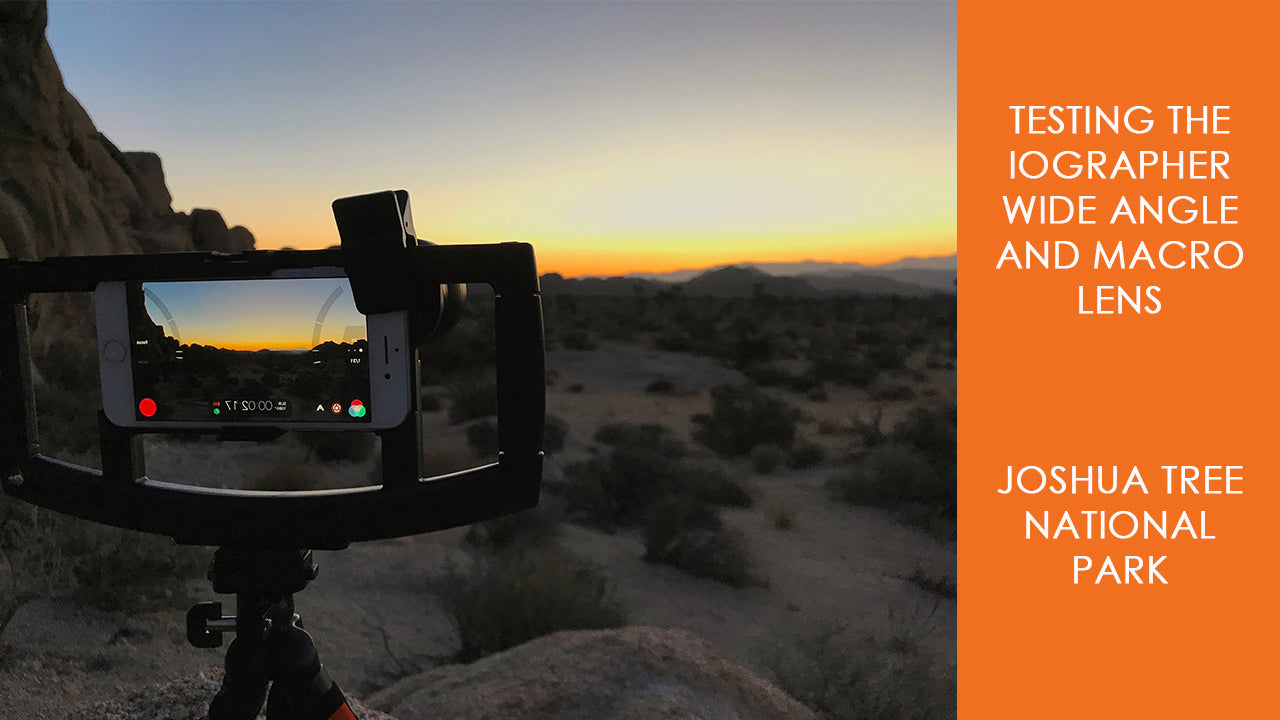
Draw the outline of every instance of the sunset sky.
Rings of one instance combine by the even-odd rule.
[[[652,272],[745,261],[887,261],[908,255],[941,255],[955,252],[955,2],[602,3],[598,2],[350,3],[53,2],[47,34],[67,84],[106,135],[123,149],[152,149],[162,156],[176,211],[211,206],[254,232],[260,248],[316,248],[338,243],[329,203],[337,197],[393,188],[410,190],[418,235],[439,243],[519,241],[534,242],[541,270],[571,275]]]
[[[309,349],[325,341],[342,342],[366,338],[365,319],[356,309],[348,281],[344,278],[298,278],[293,279],[172,282],[143,283],[146,308],[153,322],[162,325],[167,333],[186,345],[199,344],[234,350],[292,350]]]

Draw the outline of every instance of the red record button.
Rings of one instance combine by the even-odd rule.
[[[139,404],[139,412],[145,417],[153,417],[157,411],[157,406],[154,400],[150,398],[143,398]]]

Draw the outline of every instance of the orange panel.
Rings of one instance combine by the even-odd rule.
[[[1277,577],[1271,558],[1277,521],[1275,360],[1280,357],[1275,320],[1277,167],[1276,8],[1266,4],[961,2],[959,6],[959,568],[959,704],[961,718],[1221,718],[1274,716]],[[1064,529],[1057,539],[1027,538],[1026,511],[1050,515],[1054,532],[1066,511],[1083,538],[1089,511],[1170,513],[1169,530],[1184,509],[1194,523],[1175,539],[1076,539]],[[1102,466],[1109,485],[1113,465],[1125,480],[1136,466],[1150,491],[1106,494],[1001,493],[1010,467]],[[1163,466],[1241,466],[1231,494],[1167,494]],[[1068,178],[1068,163],[1038,179],[1010,174],[1010,153],[1099,152],[1095,178]],[[1072,223],[1010,222],[1003,197],[1060,195],[1059,215],[1074,204]],[[1020,269],[1008,259],[997,269],[1007,242],[1024,261],[1026,245],[1061,242],[1065,265],[1070,242],[1081,252],[1075,267]],[[1223,266],[1206,268],[1163,268],[1158,248],[1170,243],[1218,245]],[[1190,155],[1164,179],[1162,162],[1147,168],[1145,180],[1114,169],[1123,150],[1137,173],[1145,151],[1216,151],[1194,159],[1226,161],[1192,167]],[[1109,221],[1122,196],[1138,210],[1140,198],[1188,196],[1156,222]],[[1047,106],[1120,108],[1121,131],[1086,129],[1080,110],[1073,135],[1068,111],[1060,111],[1062,133]],[[1110,254],[1121,241],[1129,265],[1141,241],[1157,268],[1094,269],[1097,246]],[[1175,126],[1170,106],[1223,106],[1216,135],[1210,123]],[[1078,224],[1078,196],[1093,196],[1092,224]],[[1169,265],[1190,260],[1190,251],[1171,244],[1164,253]],[[1124,557],[1142,557],[1144,569],[1127,576]],[[1075,578],[1075,556],[1089,556],[1092,568]],[[1122,292],[1139,295],[1140,312],[1116,299]],[[1150,557],[1164,557],[1157,570],[1167,584],[1146,572]],[[1119,566],[1116,575],[1098,574],[1108,556]],[[1038,155],[1029,155],[1025,174],[1039,174]],[[1132,524],[1120,513],[1114,529],[1124,534]],[[1029,470],[1023,483],[1035,490],[1038,471]]]

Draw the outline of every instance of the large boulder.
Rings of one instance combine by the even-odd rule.
[[[467,665],[447,666],[405,679],[365,699],[370,706],[405,720],[668,720],[694,718],[705,720],[813,720],[815,714],[791,697],[733,661],[711,643],[686,630],[632,627],[608,630],[560,632]]]
[[[164,215],[172,212],[172,197],[166,183],[161,158],[157,153],[141,151],[123,152],[126,167],[141,198],[149,211],[156,215]]]
[[[173,212],[159,156],[153,153],[123,153],[98,131],[87,112],[66,88],[46,38],[47,6],[41,2],[0,2],[0,257],[34,258],[52,255],[128,253],[193,250],[201,246],[193,238],[197,220]],[[245,231],[231,234],[218,214],[221,230],[201,239],[205,248],[230,251],[252,249],[252,235]]]

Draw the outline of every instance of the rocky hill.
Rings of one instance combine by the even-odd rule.
[[[160,252],[191,250],[241,251],[254,248],[254,237],[245,227],[229,227],[216,210],[195,209],[190,213],[174,212],[159,156],[149,152],[122,152],[97,129],[87,112],[68,91],[45,36],[47,6],[42,2],[0,2],[0,257],[33,258],[55,255]]]

